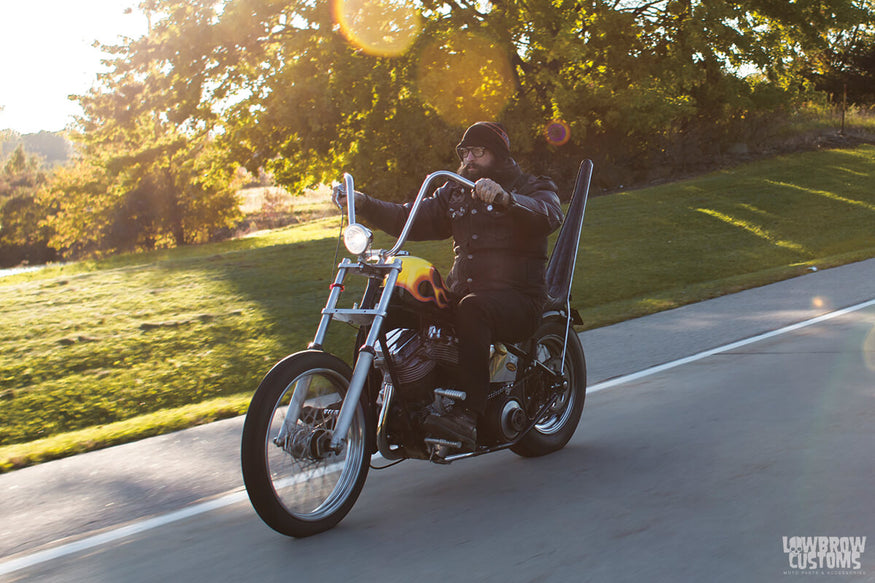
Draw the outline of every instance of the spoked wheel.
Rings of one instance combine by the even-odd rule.
[[[361,492],[369,467],[370,451],[367,445],[365,409],[360,401],[357,405],[352,423],[340,452],[331,451],[329,445],[342,402],[346,395],[351,375],[350,367],[337,357],[320,351],[306,351],[291,355],[276,365],[264,379],[253,396],[243,428],[241,455],[243,478],[251,503],[262,520],[276,531],[289,536],[304,537],[332,528],[349,512]]]
[[[578,335],[570,329],[565,354],[563,381],[557,399],[551,408],[545,413],[532,430],[510,449],[518,454],[527,457],[541,456],[558,450],[565,446],[572,436],[578,424],[584,404],[586,389],[586,366],[584,353]],[[562,370],[563,346],[565,339],[565,322],[560,320],[549,320],[544,322],[533,337],[534,350],[537,360],[555,372]],[[552,390],[545,390],[540,387],[546,399],[557,393]],[[541,383],[548,383],[548,375],[540,375]]]

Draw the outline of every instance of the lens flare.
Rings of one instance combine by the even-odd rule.
[[[552,120],[546,127],[544,132],[547,142],[555,146],[562,146],[569,142],[571,135],[571,130],[567,123],[561,120]]]
[[[378,56],[398,56],[408,50],[420,32],[422,25],[422,18],[415,6],[403,0],[333,0],[333,11],[335,20],[341,31],[350,43],[370,54]]]
[[[430,44],[422,52],[417,71],[417,84],[422,100],[429,105],[449,124],[460,127],[484,119],[497,119],[515,91],[514,80],[509,60],[505,52],[496,44],[487,39],[468,33],[459,33]]]

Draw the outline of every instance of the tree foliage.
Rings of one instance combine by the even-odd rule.
[[[233,168],[220,161],[212,139],[182,133],[171,125],[158,122],[137,135],[122,131],[111,137],[101,133],[112,125],[107,122],[100,132],[96,131],[82,138],[88,152],[74,163],[58,171],[51,184],[43,193],[43,204],[53,210],[46,221],[54,230],[52,245],[72,256],[176,246],[209,241],[217,230],[231,225],[238,214]]]
[[[429,170],[456,165],[452,147],[464,126],[480,119],[499,119],[509,125],[516,155],[525,164],[566,177],[582,156],[598,158],[609,182],[612,173],[643,171],[672,155],[684,156],[680,143],[713,149],[735,139],[739,122],[791,103],[803,88],[798,72],[803,57],[828,48],[833,33],[862,25],[872,15],[869,0],[741,0],[722,2],[699,0],[597,0],[467,1],[336,0],[327,3],[302,0],[149,0],[140,5],[154,23],[150,36],[115,48],[112,80],[135,78],[143,83],[136,107],[190,128],[212,128],[229,162],[272,171],[279,182],[293,190],[336,179],[342,170],[351,170],[364,188],[387,198],[404,198]],[[550,120],[563,120],[571,136],[561,147],[542,137]],[[744,79],[741,67],[756,68],[762,74]]]
[[[84,113],[73,136],[80,154],[73,164],[59,171],[43,196],[43,203],[52,210],[46,221],[56,233],[51,243],[69,255],[95,254],[184,245],[207,241],[219,230],[230,226],[239,213],[235,191],[235,167],[226,164],[211,133],[201,125],[172,118],[165,108],[155,109],[156,95],[162,94],[161,73],[148,71],[142,74],[108,74],[86,95],[79,97]],[[162,99],[172,99],[164,93]]]
[[[42,160],[37,156],[26,152],[23,146],[19,145],[5,160],[0,169],[0,265],[5,267],[15,265],[25,261],[35,263],[49,261],[55,257],[54,251],[48,246],[49,232],[46,228],[39,225],[43,212],[37,198],[38,189],[46,182],[46,174],[42,167]]]
[[[453,146],[468,123],[495,118],[509,127],[514,154],[526,169],[551,175],[567,187],[582,157],[596,159],[596,185],[604,188],[666,176],[704,157],[718,155],[732,142],[757,139],[768,125],[762,122],[807,95],[813,71],[841,70],[836,61],[862,72],[871,58],[873,0],[492,0],[329,0],[141,0],[139,8],[149,18],[149,34],[106,48],[108,70],[89,93],[79,97],[84,112],[75,129],[78,159],[57,172],[39,199],[48,216],[40,223],[53,232],[52,245],[69,255],[181,245],[205,240],[235,220],[234,175],[240,165],[254,173],[267,171],[292,192],[337,179],[342,171],[352,171],[359,187],[385,199],[407,198],[428,171],[457,166]]]
[[[861,105],[875,105],[875,24],[870,20],[861,23],[848,30],[838,30],[831,33],[831,42],[820,51],[810,56],[803,74],[817,89],[826,93],[833,102],[841,102],[846,99],[850,103]]]

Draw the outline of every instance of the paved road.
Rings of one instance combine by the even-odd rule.
[[[300,542],[275,535],[260,523],[245,500],[219,498],[219,509],[168,522],[167,513],[239,489],[238,443],[241,421],[237,419],[2,475],[0,481],[0,580],[79,581],[237,580],[290,581],[445,581],[773,581],[792,573],[781,537],[808,536],[860,537],[873,535],[875,499],[870,486],[875,472],[875,305],[635,379],[624,376],[875,298],[875,260],[869,260],[583,334],[592,385],[581,426],[567,449],[542,459],[524,460],[506,452],[442,467],[412,461],[371,475],[358,504],[337,530]],[[8,573],[10,567],[77,540],[91,541],[102,531],[108,542]],[[830,580],[875,580],[875,549],[862,552],[860,567]],[[137,533],[145,518],[156,518],[160,525]],[[127,524],[132,534],[120,538],[118,526]]]

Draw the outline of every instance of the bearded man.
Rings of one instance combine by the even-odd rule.
[[[450,180],[424,200],[409,235],[410,240],[437,240],[452,237],[454,244],[454,262],[446,282],[452,296],[454,325],[459,344],[460,387],[467,395],[446,414],[431,414],[423,423],[432,436],[461,442],[469,450],[476,446],[476,428],[485,411],[489,388],[489,346],[496,342],[518,342],[530,336],[538,325],[546,297],[545,278],[548,245],[547,238],[561,223],[563,218],[556,186],[549,178],[523,173],[510,152],[510,141],[504,126],[495,122],[477,122],[466,130],[456,150],[461,162],[458,173],[476,184],[472,191]],[[388,203],[356,191],[356,212],[370,224],[394,236],[400,234],[413,204]],[[342,186],[335,190],[336,201],[346,201]]]

